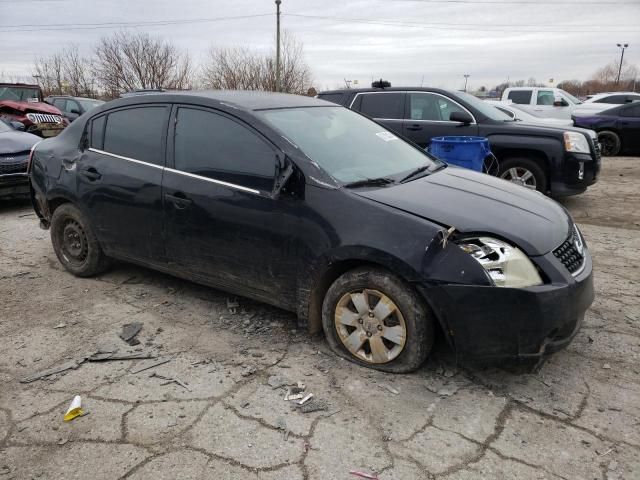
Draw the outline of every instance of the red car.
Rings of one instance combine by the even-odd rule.
[[[17,83],[0,83],[0,117],[11,123],[14,127],[18,126],[18,129],[46,138],[56,136],[68,125],[68,121],[64,118],[61,111],[57,108],[44,102],[41,88],[37,85],[33,85]],[[23,129],[19,127],[16,122],[23,124]]]

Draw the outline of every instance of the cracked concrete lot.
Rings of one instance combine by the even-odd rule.
[[[227,294],[123,263],[96,279],[78,279],[65,272],[55,258],[47,232],[40,230],[27,202],[0,202],[0,480],[17,479],[310,479],[355,479],[350,470],[376,474],[381,479],[640,479],[640,158],[605,159],[600,182],[583,196],[562,200],[579,222],[594,258],[597,298],[571,347],[551,358],[538,374],[516,374],[499,370],[456,366],[455,357],[441,342],[423,369],[412,375],[389,375],[361,368],[333,356],[321,338],[312,338],[296,328],[294,315],[240,298],[235,314],[229,311]],[[36,372],[117,347],[119,352],[149,353],[171,361],[135,374],[154,359],[90,362],[26,385],[19,380]],[[327,410],[304,413],[284,400],[285,384],[303,382]],[[118,336],[124,323],[143,322],[139,345],[130,348]],[[81,395],[86,415],[64,424],[63,416],[74,395]]]

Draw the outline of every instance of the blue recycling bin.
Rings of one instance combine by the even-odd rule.
[[[429,153],[449,164],[455,165],[477,171],[482,172],[484,164],[485,158],[491,154],[488,138],[472,136],[445,136],[432,138],[431,143],[428,148]]]

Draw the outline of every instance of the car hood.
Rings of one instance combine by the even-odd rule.
[[[28,151],[37,143],[42,139],[35,135],[29,133],[17,131],[12,131],[8,132],[0,132],[0,155],[4,155],[27,151]]]
[[[513,243],[532,256],[546,254],[563,243],[569,235],[572,222],[565,209],[556,202],[539,193],[497,178],[469,170],[450,166],[445,169],[425,177],[407,183],[372,189],[362,189],[352,190],[355,194],[418,216],[448,227],[452,226],[460,233],[480,233],[499,236]]]
[[[43,102],[21,102],[9,100],[0,100],[0,107],[5,106],[15,110],[21,111],[26,113],[30,112],[37,113],[41,113],[57,115],[62,115],[61,111],[57,108],[53,106]]]

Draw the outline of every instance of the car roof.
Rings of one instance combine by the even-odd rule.
[[[371,88],[343,89],[328,90],[319,92],[318,95],[328,94],[349,93],[385,92],[393,92],[416,91],[420,91],[436,93],[459,93],[457,91],[438,88],[424,87],[395,87],[375,88]]]
[[[233,107],[245,110],[257,110],[314,106],[337,106],[332,103],[306,96],[281,93],[257,91],[223,90],[211,90],[207,91],[172,91],[148,93],[130,96],[108,102],[109,106],[164,102],[178,102],[188,100],[192,102],[196,99],[211,100],[226,104]]]

